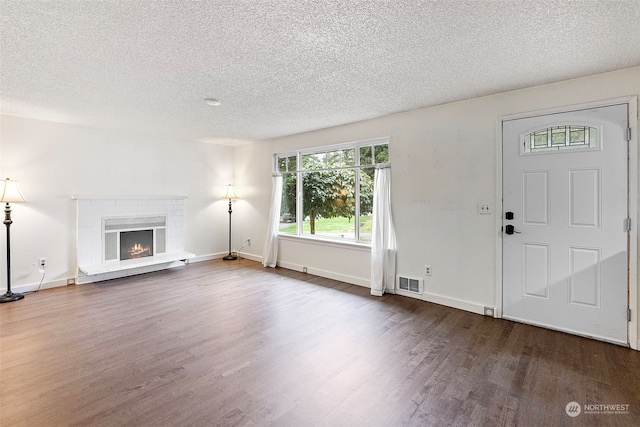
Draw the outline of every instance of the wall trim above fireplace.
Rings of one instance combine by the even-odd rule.
[[[71,195],[71,200],[90,200],[94,199],[99,200],[167,200],[171,199],[176,200],[183,200],[188,199],[188,196],[178,195]]]

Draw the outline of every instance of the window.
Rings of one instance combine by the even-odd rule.
[[[389,140],[386,138],[301,151],[275,155],[276,170],[283,174],[283,192],[280,223],[280,233],[367,243],[371,240],[373,192],[375,164],[389,163]]]
[[[597,129],[593,127],[583,126],[565,125],[567,126],[557,126],[539,130],[528,134],[523,137],[523,154],[529,154],[547,152],[556,152],[568,150],[583,149],[593,149],[598,147]]]

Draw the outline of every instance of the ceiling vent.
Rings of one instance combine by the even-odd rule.
[[[397,276],[397,285],[398,289],[414,293],[421,294],[423,293],[424,285],[424,281],[421,277],[420,279],[400,276]]]

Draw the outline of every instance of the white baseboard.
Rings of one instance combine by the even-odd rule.
[[[310,274],[335,280],[344,282],[364,287],[370,288],[370,279],[351,276],[311,267],[307,267],[307,273]],[[292,263],[282,262],[278,262],[278,266],[284,268],[296,271],[303,272],[304,266]]]
[[[471,302],[426,292],[422,294],[418,294],[406,291],[400,289],[396,289],[396,294],[419,299],[430,302],[449,307],[459,309],[477,314],[484,315],[484,306]]]
[[[226,252],[221,252],[223,253],[218,253],[199,256],[194,257],[189,260],[190,263],[197,262],[201,262],[208,261],[216,259],[220,259],[229,254]],[[254,260],[252,261],[262,262],[262,256],[252,254],[243,252],[237,252],[237,256],[240,258]]]
[[[263,259],[263,257],[258,255],[247,253],[242,252],[238,252],[238,254],[237,254],[240,258],[247,259],[255,261],[262,263]]]
[[[421,294],[416,294],[411,292],[407,292],[396,288],[392,293],[422,300],[453,308],[459,309],[477,314],[484,315],[484,306],[479,304],[463,300],[456,299],[436,294],[425,293]],[[310,267],[307,267],[307,273],[344,282],[368,288],[372,286],[369,278],[363,278],[346,275]],[[283,262],[279,262],[278,266],[289,269],[302,272],[304,266],[296,264]],[[386,290],[385,293],[391,293]]]
[[[65,286],[69,284],[68,280],[74,281],[70,284],[75,284],[75,278],[71,278],[69,279],[61,279],[47,282],[43,282],[41,286],[39,286],[39,281],[38,283],[16,286],[12,287],[12,292],[18,293],[22,293],[33,292],[37,290],[40,290],[52,288]]]
[[[219,259],[227,255],[227,251],[223,253],[219,253],[203,255],[194,257],[188,260],[188,263],[192,263],[208,261],[216,259]]]

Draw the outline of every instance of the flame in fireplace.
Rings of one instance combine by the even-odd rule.
[[[135,243],[128,251],[130,258],[138,258],[150,256],[152,255],[150,246],[143,247],[141,243]]]

